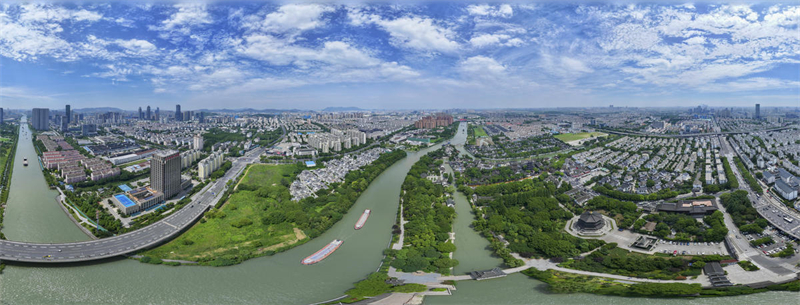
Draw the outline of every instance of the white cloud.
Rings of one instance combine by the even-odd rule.
[[[413,16],[415,17],[403,17],[392,20],[379,19],[375,22],[386,30],[392,38],[392,42],[397,45],[413,49],[424,51],[436,51],[444,53],[451,53],[456,52],[459,47],[458,43],[450,39],[456,35],[453,31],[435,24],[433,19]]]
[[[501,46],[505,46],[514,47],[523,45],[524,41],[518,38],[511,38],[511,36],[504,34],[479,34],[471,38],[469,42],[473,47],[480,48],[498,45]]]
[[[197,4],[181,3],[174,6],[177,10],[176,12],[171,15],[169,19],[162,21],[163,28],[167,30],[178,29],[183,29],[190,28],[194,26],[209,24],[213,22],[211,17],[207,10],[205,5]]]
[[[484,4],[480,5],[469,5],[466,9],[470,15],[481,16],[487,16],[508,18],[513,16],[513,10],[511,6],[507,4],[503,4],[498,6],[492,6]]]
[[[458,68],[461,72],[471,76],[492,75],[498,76],[499,75],[504,75],[506,71],[506,67],[499,63],[495,59],[483,56],[475,56],[466,59],[460,62]]]
[[[337,66],[354,67],[360,67],[373,66],[379,63],[378,60],[355,48],[344,42],[339,41],[325,42],[321,49],[313,49],[289,44],[288,41],[265,34],[254,34],[245,37],[243,44],[237,46],[238,52],[250,57],[268,62],[271,64],[280,66],[292,64],[305,66],[313,62],[320,62]]]
[[[317,4],[288,4],[280,7],[274,12],[270,13],[263,17],[257,15],[253,15],[245,17],[244,26],[250,29],[258,29],[263,31],[280,33],[294,31],[300,32],[316,28],[325,24],[321,17],[324,13],[333,11],[333,7],[325,6]]]
[[[102,14],[96,12],[83,9],[77,10],[68,9],[50,4],[37,4],[25,4],[20,6],[21,9],[18,21],[22,23],[60,22],[67,20],[94,22],[103,18]]]

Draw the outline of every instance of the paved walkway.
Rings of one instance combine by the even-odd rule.
[[[392,249],[397,250],[401,250],[403,246],[404,240],[404,226],[408,221],[404,220],[403,215],[403,202],[401,197],[400,202],[400,227],[401,233],[400,231],[398,242],[392,245]]]

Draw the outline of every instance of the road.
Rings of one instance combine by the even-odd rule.
[[[234,161],[232,167],[224,176],[207,186],[192,197],[192,201],[181,209],[164,219],[142,229],[109,238],[82,242],[49,244],[45,243],[34,243],[0,240],[0,260],[41,263],[64,263],[90,261],[125,255],[140,250],[149,248],[166,242],[178,235],[202,216],[204,212],[215,205],[219,201],[227,187],[227,182],[236,179],[247,165],[259,160],[259,156],[266,148],[258,148],[248,152]]]
[[[720,210],[724,212],[726,225],[731,233],[730,239],[733,243],[739,255],[739,260],[745,260],[749,259],[761,267],[766,269],[779,275],[784,275],[791,274],[796,272],[792,266],[798,263],[798,257],[787,259],[772,258],[765,255],[760,251],[751,247],[748,240],[741,234],[735,226],[731,218],[727,213],[721,203],[719,206]],[[763,196],[754,194],[734,163],[733,158],[736,154],[725,137],[720,137],[721,154],[726,157],[731,168],[739,183],[739,189],[747,191],[749,199],[760,215],[766,219],[775,227],[783,230],[786,224],[781,217],[777,222],[771,214],[773,209],[781,209],[777,207],[772,208],[773,204]],[[796,239],[798,234],[798,230],[783,231]]]

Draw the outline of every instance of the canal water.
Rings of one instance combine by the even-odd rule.
[[[90,240],[66,215],[60,207],[56,199],[58,192],[48,188],[40,167],[31,137],[31,133],[27,124],[23,124],[20,130],[20,136],[17,148],[12,179],[5,217],[3,232],[9,240],[14,240],[34,242],[69,242]],[[23,162],[27,157],[29,166],[24,166]]]
[[[437,146],[410,155],[388,169],[371,184],[344,218],[323,235],[305,244],[274,256],[252,259],[239,265],[219,268],[188,266],[173,267],[143,264],[133,260],[119,259],[98,263],[61,266],[9,265],[0,276],[0,303],[21,304],[226,304],[237,303],[260,304],[307,304],[339,297],[356,282],[377,269],[382,257],[382,252],[390,241],[391,227],[395,220],[400,188],[407,172],[421,156]],[[33,174],[27,176],[15,167],[8,210],[3,231],[12,240],[61,242],[87,239],[54,202],[55,192],[48,190],[42,179],[37,184],[35,176],[41,174],[37,166],[29,166],[26,170]],[[430,298],[430,304],[530,304],[548,303],[568,304],[591,303],[598,299],[619,304],[639,304],[642,299],[605,298],[583,295],[548,295],[535,289],[539,283],[520,275],[514,275],[506,278],[479,282],[458,283],[459,290],[449,298]],[[345,242],[336,252],[318,264],[308,266],[300,264],[300,260],[337,238]],[[768,293],[750,297],[725,298],[725,302],[752,303],[756,300],[780,303],[797,303],[797,294]],[[364,228],[357,231],[352,227],[365,208],[373,211]],[[22,137],[15,164],[20,164],[31,138]],[[32,145],[28,150],[30,160],[33,156]],[[704,300],[710,304],[715,300]],[[469,267],[465,261],[463,268]]]
[[[452,257],[460,262],[453,270],[453,275],[461,275],[473,271],[490,269],[496,267],[500,267],[503,263],[502,259],[494,255],[490,247],[489,241],[472,228],[472,224],[475,219],[475,216],[465,195],[460,192],[455,192],[454,197],[456,214],[456,218],[453,225],[453,230],[455,234],[455,240],[456,250]],[[467,134],[465,129],[466,123],[461,123],[459,131],[454,138],[450,141],[462,154],[467,153],[463,148]],[[446,171],[452,175],[453,171],[449,165],[445,165]]]

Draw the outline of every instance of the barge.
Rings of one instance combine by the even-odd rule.
[[[309,265],[317,263],[321,261],[327,257],[339,248],[343,242],[342,240],[336,239],[330,243],[323,248],[311,255],[302,260],[301,263],[305,265]]]
[[[357,230],[362,228],[365,224],[369,216],[370,216],[371,211],[372,210],[366,209],[358,220],[354,227]]]

